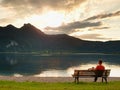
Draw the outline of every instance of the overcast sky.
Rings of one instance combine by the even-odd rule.
[[[81,39],[88,40],[101,41],[116,40],[120,40],[120,0],[0,0],[0,26],[5,26],[9,24],[13,24],[14,26],[19,27],[23,26],[24,23],[30,23],[40,29],[44,32],[48,34],[67,34]]]

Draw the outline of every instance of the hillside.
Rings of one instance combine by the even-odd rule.
[[[116,41],[100,42],[90,41],[86,41],[73,37],[69,36],[65,34],[52,35],[48,35],[44,33],[43,32],[32,25],[30,24],[24,24],[21,28],[17,28],[12,25],[9,25],[5,27],[0,27],[0,52],[32,52],[51,51],[51,52],[58,51],[58,52],[61,51],[61,52],[65,51],[70,52],[68,51],[81,52],[87,53],[94,52],[101,53],[99,52],[110,53],[120,53],[120,41]]]

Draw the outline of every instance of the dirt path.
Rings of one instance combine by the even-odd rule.
[[[70,77],[40,77],[26,76],[21,77],[7,76],[0,76],[0,80],[4,80],[13,81],[22,82],[26,81],[30,81],[33,82],[31,81],[38,82],[74,82],[74,78]],[[108,83],[110,81],[120,81],[120,77],[109,77],[108,79]],[[80,81],[91,82],[95,79],[93,78],[80,78]],[[101,78],[99,78],[98,81],[99,83],[101,80]]]

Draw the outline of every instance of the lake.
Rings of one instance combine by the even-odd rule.
[[[120,55],[111,54],[93,53],[77,53],[75,54],[70,54],[58,55],[40,54],[0,54],[0,75],[16,76],[17,77],[27,75],[31,75],[37,77],[67,77],[71,76],[72,73],[73,75],[74,69],[87,69],[93,67],[95,67],[97,65],[98,59],[102,59],[103,61],[103,65],[104,65],[106,69],[111,69],[110,77],[120,77]]]

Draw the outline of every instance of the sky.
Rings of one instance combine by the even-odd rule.
[[[0,26],[6,26],[9,24],[11,24],[19,28],[23,26],[25,22],[26,23],[30,23],[38,28],[47,34],[67,34],[71,36],[85,40],[98,41],[105,41],[120,40],[120,0],[0,0]]]

